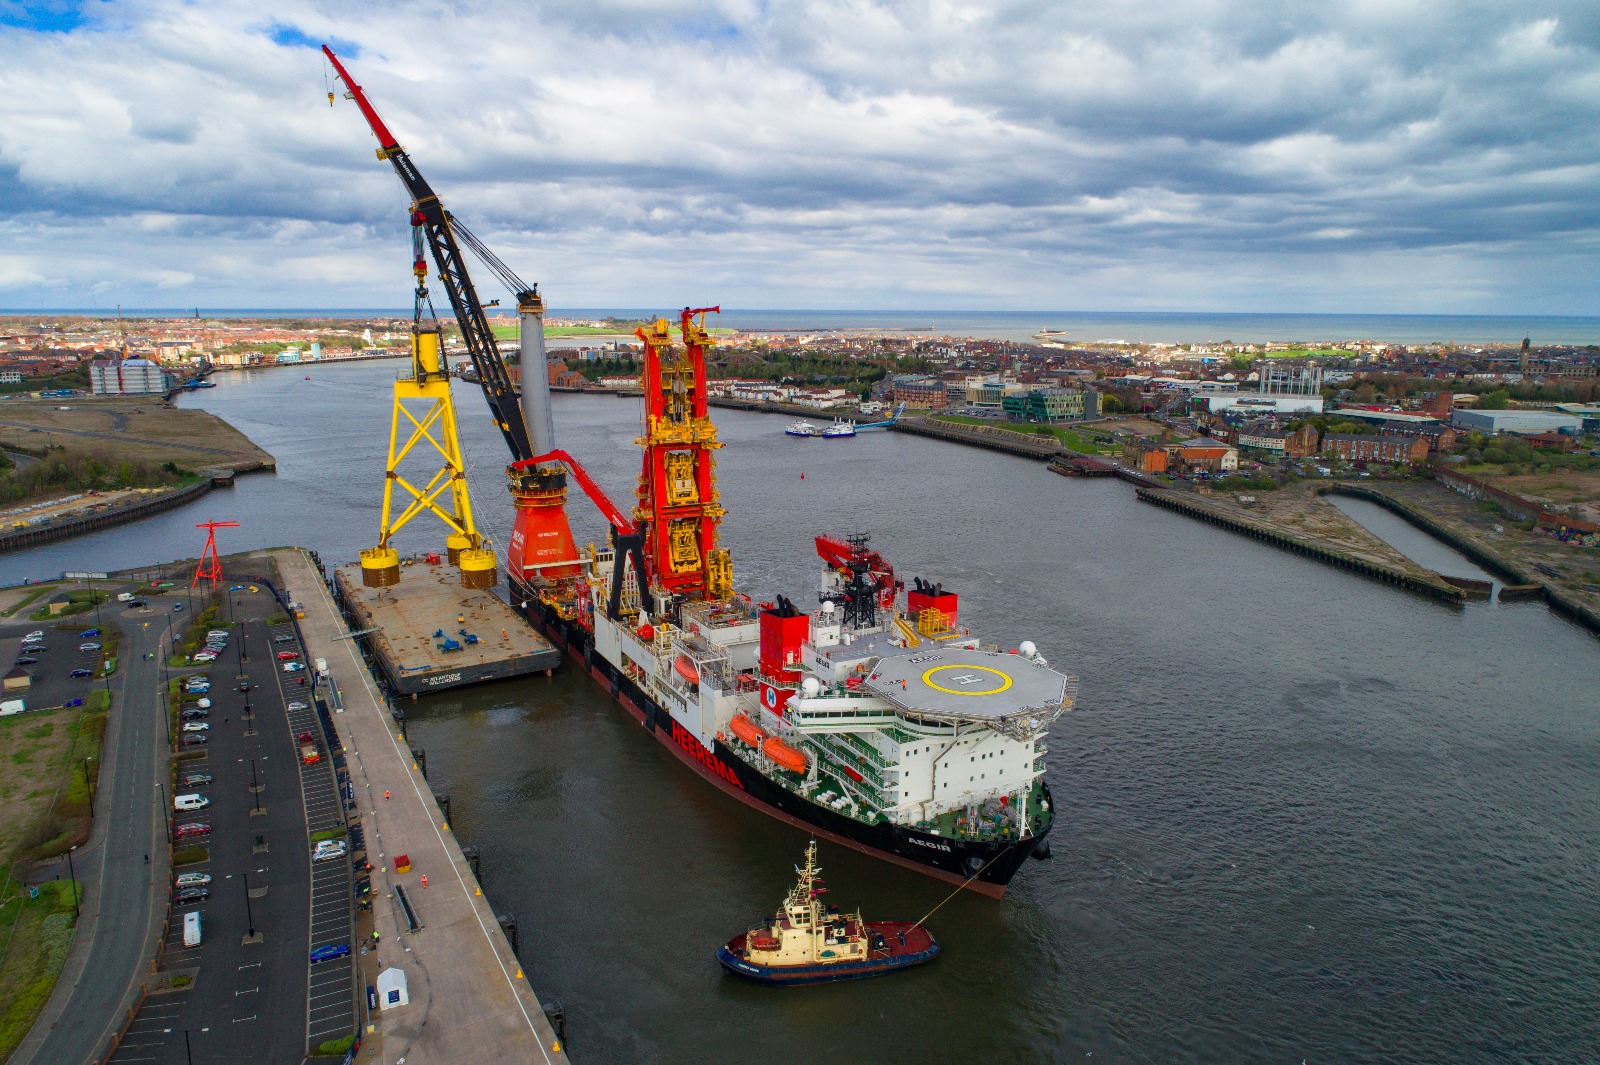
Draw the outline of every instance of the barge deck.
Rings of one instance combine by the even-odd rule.
[[[376,630],[369,644],[393,691],[404,696],[552,670],[560,662],[560,652],[491,591],[462,588],[458,569],[443,562],[416,561],[403,567],[399,584],[373,589],[363,585],[359,563],[340,567],[335,574],[336,593],[355,630]]]

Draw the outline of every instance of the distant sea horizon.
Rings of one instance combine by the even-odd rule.
[[[1078,343],[1333,342],[1362,340],[1400,343],[1519,344],[1525,336],[1535,345],[1600,345],[1600,316],[1546,315],[1439,315],[1284,313],[898,310],[893,311],[749,309],[730,308],[711,320],[721,326],[751,332],[791,332],[876,331],[1017,341],[1026,341],[1044,330],[1059,332],[1064,340]],[[410,317],[410,308],[199,308],[200,316],[207,319],[278,318],[370,319]],[[651,318],[674,313],[667,308],[550,308],[552,318]],[[116,309],[82,308],[74,309],[0,309],[0,315],[18,317],[115,316]],[[197,308],[122,308],[122,315],[133,318],[193,318]]]

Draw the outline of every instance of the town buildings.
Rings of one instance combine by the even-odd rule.
[[[91,393],[95,395],[163,395],[171,386],[171,381],[166,372],[156,363],[145,358],[113,358],[93,360],[90,372]]]
[[[1373,462],[1410,465],[1427,462],[1429,452],[1428,442],[1425,438],[1387,435],[1329,433],[1324,435],[1322,443],[1322,454],[1356,464],[1364,464]]]

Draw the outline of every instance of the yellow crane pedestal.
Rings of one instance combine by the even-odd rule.
[[[399,553],[389,545],[392,537],[414,518],[426,512],[434,514],[451,530],[445,543],[450,565],[460,566],[462,585],[471,588],[493,587],[497,580],[496,557],[474,525],[449,377],[444,364],[438,325],[417,323],[412,330],[412,373],[394,383],[394,402],[378,546],[361,551],[362,582],[366,587],[382,587],[399,582]],[[443,462],[430,479],[419,486],[400,472],[401,465],[414,453],[425,455],[431,454]],[[393,512],[396,489],[409,499],[398,515]]]

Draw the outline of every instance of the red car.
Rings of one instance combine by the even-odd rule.
[[[298,652],[286,650],[278,652],[276,656],[279,661],[289,661],[298,659],[300,656]]]
[[[209,835],[212,827],[207,823],[185,823],[177,826],[174,830],[174,837],[178,839],[190,838]]]

